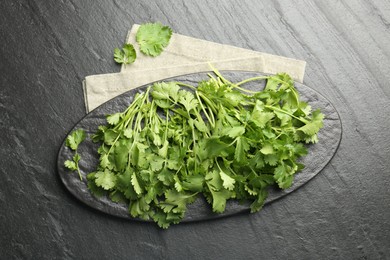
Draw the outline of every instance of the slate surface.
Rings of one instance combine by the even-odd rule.
[[[33,0],[0,1],[0,178],[0,259],[122,259],[126,257],[139,259],[389,259],[390,251],[390,104],[390,2],[385,0],[329,1],[300,0],[292,2],[267,0],[263,1],[247,0],[238,4],[234,1],[164,1],[136,0],[132,1],[72,0],[53,1]],[[335,105],[343,123],[343,137],[337,154],[322,172],[306,185],[290,195],[267,206],[259,214],[242,214],[216,220],[188,223],[172,227],[167,231],[160,230],[154,225],[115,218],[84,206],[65,189],[57,175],[56,164],[58,149],[68,130],[84,115],[81,81],[86,75],[114,72],[120,69],[112,60],[112,50],[124,41],[127,31],[133,24],[159,20],[182,34],[260,51],[302,59],[308,61],[305,83],[321,93]]]

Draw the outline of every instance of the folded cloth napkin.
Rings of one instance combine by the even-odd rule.
[[[136,87],[155,81],[184,74],[206,71],[210,71],[210,63],[219,70],[241,70],[262,72],[268,74],[274,74],[280,72],[285,72],[291,75],[294,80],[302,83],[304,74],[306,62],[305,61],[288,58],[236,47],[198,39],[173,33],[169,44],[159,57],[150,57],[139,53],[136,61],[132,64],[122,66],[120,73],[115,73],[87,76],[83,83],[84,95],[87,113],[112,98]],[[139,49],[135,39],[135,35],[140,25],[135,24],[129,32],[126,42],[134,45],[137,51]]]

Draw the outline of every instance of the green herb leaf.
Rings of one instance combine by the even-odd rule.
[[[138,30],[136,35],[136,39],[140,47],[141,52],[146,55],[154,57],[160,55],[163,50],[169,43],[172,34],[172,30],[168,26],[164,26],[160,23],[147,23],[141,25]]]
[[[71,134],[67,136],[66,141],[66,145],[75,151],[78,147],[81,142],[85,140],[86,136],[86,135],[85,131],[81,129],[74,130]]]
[[[106,190],[108,190],[112,189],[115,185],[116,180],[116,176],[111,172],[107,170],[103,171],[105,172],[97,172],[95,175],[95,182],[97,186],[101,187]]]
[[[136,59],[136,52],[133,45],[131,44],[124,44],[122,48],[123,49],[115,48],[114,51],[114,61],[120,64],[128,64],[133,63]]]

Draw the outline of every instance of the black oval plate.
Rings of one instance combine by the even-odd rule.
[[[323,96],[314,90],[300,83],[294,83],[301,96],[302,100],[306,101],[315,109],[320,108],[325,115],[324,126],[318,134],[319,142],[316,144],[308,146],[308,155],[300,160],[306,166],[303,170],[295,175],[294,183],[289,189],[283,190],[276,188],[270,188],[269,195],[266,204],[276,200],[288,194],[302,186],[322,170],[329,162],[337,151],[341,139],[342,131],[342,127],[340,117],[333,105]],[[97,150],[99,146],[87,138],[79,147],[78,149],[82,159],[79,163],[80,170],[84,181],[80,181],[77,173],[70,171],[64,167],[64,160],[71,159],[73,152],[63,143],[59,151],[57,163],[58,171],[60,177],[65,186],[76,198],[95,209],[112,215],[130,219],[134,219],[128,214],[128,205],[113,202],[107,197],[97,198],[92,195],[87,187],[86,175],[94,170],[98,163],[98,157]],[[124,111],[132,101],[135,94],[144,91],[147,85],[131,90],[103,104],[88,114],[76,124],[70,132],[80,128],[85,130],[88,135],[95,133],[99,125],[106,124],[105,115],[114,113]],[[199,198],[193,203],[189,205],[183,222],[190,221],[196,221],[221,217],[230,215],[245,211],[249,211],[249,203],[245,204],[240,204],[236,201],[232,200],[228,201],[225,212],[221,214],[212,213],[211,207],[203,198]],[[208,79],[208,72],[184,75],[167,79],[162,81],[176,81],[196,85],[197,82]],[[222,75],[233,82],[238,82],[247,78],[264,75],[259,73],[238,71],[221,71]],[[263,88],[264,84],[257,82],[246,83],[244,87],[253,90],[259,90]]]

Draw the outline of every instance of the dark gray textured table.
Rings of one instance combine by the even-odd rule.
[[[390,2],[385,0],[371,1],[272,1],[174,1],[86,1],[2,0],[0,4],[0,166],[0,259],[125,259],[390,259]],[[305,83],[328,98],[339,111],[343,124],[343,137],[339,150],[329,165],[316,177],[302,188],[288,196],[269,205],[257,214],[243,214],[216,220],[176,225],[167,230],[161,230],[152,224],[129,221],[103,214],[85,206],[68,193],[57,176],[56,161],[58,149],[68,130],[85,115],[82,94],[81,82],[86,75],[115,72],[121,68],[112,61],[112,50],[123,43],[128,29],[135,23],[149,22],[160,21],[171,26],[177,33],[255,50],[306,60],[307,64]]]

